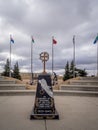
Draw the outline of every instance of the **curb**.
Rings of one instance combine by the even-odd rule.
[[[54,90],[54,96],[81,96],[94,97],[98,97],[98,92],[90,91],[74,91],[60,90]],[[35,90],[0,90],[0,96],[35,96],[36,92]]]

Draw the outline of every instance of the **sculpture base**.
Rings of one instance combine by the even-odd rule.
[[[51,119],[49,120],[54,119],[59,119],[59,115],[57,111],[55,109],[55,113],[51,114],[35,114],[34,111],[35,110],[33,110],[30,116],[30,120],[38,120],[49,119],[47,120]]]

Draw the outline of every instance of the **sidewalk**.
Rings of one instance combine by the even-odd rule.
[[[60,118],[59,120],[31,120],[29,119],[34,103],[35,96],[28,96],[24,95],[26,96],[0,96],[0,129],[3,130],[98,130],[98,97],[91,97],[67,96],[54,96],[56,108],[59,114]]]

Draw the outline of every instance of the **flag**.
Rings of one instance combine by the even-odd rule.
[[[57,44],[57,42],[53,37],[53,44]]]
[[[31,37],[32,41],[32,43],[34,43],[34,39],[35,38]]]
[[[93,43],[94,44],[96,44],[97,40],[98,42],[98,37],[97,35]]]
[[[14,38],[13,40],[12,36],[10,36],[10,43],[14,43]]]

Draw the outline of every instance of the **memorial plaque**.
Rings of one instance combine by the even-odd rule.
[[[37,89],[36,98],[34,110],[35,113],[44,114],[54,113],[55,110],[54,103],[53,93],[51,85],[51,80],[50,75],[39,75],[38,80],[38,85]]]
[[[52,87],[51,82],[51,76],[47,74],[41,74],[43,75],[39,75],[38,80],[37,88],[36,93],[35,102],[34,107],[32,113],[30,117],[30,119],[59,119],[59,116],[55,108],[55,105],[54,100]]]
[[[59,116],[55,108],[55,106],[52,87],[51,77],[50,75],[46,73],[45,68],[44,66],[43,72],[45,73],[40,74],[38,77],[38,81],[37,85],[36,94],[34,106],[32,113],[30,116],[30,119],[59,119]],[[41,54],[43,54],[43,56],[42,57],[46,55],[46,52]],[[44,63],[45,65],[45,62]]]

